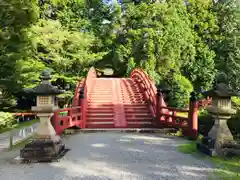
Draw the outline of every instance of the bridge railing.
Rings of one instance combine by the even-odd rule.
[[[52,118],[52,123],[54,127],[57,134],[59,134],[63,132],[67,128],[75,126],[81,128],[85,128],[86,126],[86,109],[88,102],[88,92],[90,88],[91,90],[92,84],[92,79],[97,77],[95,69],[91,67],[88,72],[86,79],[83,79],[79,81],[75,89],[74,94],[73,100],[71,108],[67,108],[56,110]]]
[[[81,126],[82,120],[81,122],[82,117],[81,108],[83,107],[79,106],[75,106],[75,107],[60,109],[55,111],[53,116],[54,122],[53,122],[55,129],[56,133],[59,134],[65,130],[66,128],[76,126]]]
[[[189,100],[189,109],[174,108],[172,107],[161,106],[163,98],[163,97],[162,93],[158,92],[157,95],[157,106],[158,110],[156,115],[156,119],[159,120],[160,124],[164,127],[172,127],[181,128],[183,131],[183,135],[188,136],[196,140],[198,132],[198,113],[199,103],[196,98],[194,93],[191,93],[191,96]],[[167,109],[169,113],[165,113],[164,110],[165,110]]]
[[[78,82],[74,92],[74,98],[73,96],[72,106],[75,107],[73,106],[78,106],[80,103],[80,89],[84,87],[85,83],[85,78],[84,78],[79,81]]]
[[[156,98],[157,90],[151,79],[149,77],[142,69],[136,68],[135,69],[134,68],[130,74],[130,77],[139,85],[143,92],[146,100],[148,101],[149,105],[150,108],[153,116],[156,116],[157,112],[156,107],[157,109],[157,102]],[[166,107],[168,107],[167,106],[162,98],[162,102],[161,106]],[[164,113],[169,113],[167,109],[166,109],[162,111],[166,112]]]
[[[149,102],[149,106],[152,112],[152,114],[163,128],[168,127],[173,127],[180,128],[183,130],[183,134],[192,138],[195,139],[197,138],[197,117],[198,105],[198,101],[193,98],[195,97],[191,97],[190,100],[189,109],[180,109],[176,108],[168,107],[164,100],[163,96],[161,93],[157,92],[157,90],[151,79],[149,77],[142,69],[134,68],[129,76],[134,79],[135,82],[139,85],[143,92],[147,101]],[[185,117],[177,115],[180,113],[184,113],[188,115]]]
[[[86,126],[86,112],[88,104],[89,97],[88,93],[90,92],[92,87],[93,87],[93,79],[96,78],[97,78],[97,74],[95,68],[93,67],[91,67],[88,72],[83,91],[83,105],[82,112],[83,126],[80,128],[85,128]]]

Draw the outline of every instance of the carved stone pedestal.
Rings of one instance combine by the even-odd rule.
[[[216,144],[217,144],[215,139],[213,139],[210,137],[204,137],[201,142],[198,142],[197,145],[197,149],[201,152],[206,154],[210,156],[216,156],[218,154],[216,148]]]
[[[22,158],[23,162],[45,162],[58,161],[67,151],[64,144],[61,143],[61,141],[57,141],[57,142],[50,139],[34,139],[27,143],[24,148],[20,150],[20,158]]]
[[[232,134],[229,129],[227,124],[227,120],[231,117],[231,115],[235,113],[235,110],[229,109],[218,109],[212,106],[211,106],[207,108],[208,112],[212,115],[215,120],[215,121],[214,125],[208,134],[208,136],[203,138],[201,141],[197,143],[197,149],[201,152],[206,154],[210,156],[218,156],[216,155],[225,156],[233,156],[240,155],[240,151],[238,152],[237,146],[238,148],[237,142],[234,141],[233,138]],[[218,112],[215,111],[218,110]]]

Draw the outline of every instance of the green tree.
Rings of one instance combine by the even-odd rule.
[[[212,10],[213,4],[211,0],[188,0],[186,6],[189,19],[191,23],[191,27],[193,31],[193,35],[195,43],[194,46],[196,50],[194,54],[194,58],[190,61],[185,64],[182,68],[182,72],[193,84],[195,90],[199,91],[203,89],[207,89],[211,87],[216,72],[215,69],[215,65],[214,61],[215,53],[212,49],[214,43],[218,37],[215,33],[218,31],[218,27],[215,14]]]
[[[214,4],[214,10],[217,15],[217,19],[219,30],[216,34],[220,37],[215,43],[213,47],[216,53],[215,63],[216,61],[216,67],[220,74],[224,74],[226,82],[229,86],[237,90],[240,90],[240,14],[240,10],[239,4],[237,7],[237,1],[231,0],[223,0],[225,1],[220,1]]]
[[[58,20],[52,20],[41,20],[36,24],[31,27],[28,32],[28,36],[32,43],[33,58],[38,61],[43,63],[47,67],[51,69],[55,73],[60,75],[81,76],[84,69],[89,67],[89,65],[98,60],[102,57],[103,53],[92,53],[90,49],[94,41],[94,36],[83,32],[76,31],[72,31],[62,26]]]
[[[38,8],[35,0],[24,0],[20,1],[16,0],[2,0],[0,3],[0,64],[0,80],[1,90],[4,96],[0,104],[9,104],[9,102],[12,102],[12,93],[20,90],[20,87],[18,85],[19,76],[16,73],[16,63],[24,57],[28,51],[27,42],[28,40],[25,33],[24,29],[30,26],[31,24],[36,22],[38,18]]]
[[[191,30],[189,27],[189,22],[187,18],[176,10],[175,6],[176,4],[159,3],[153,4],[140,3],[139,5],[127,4],[125,8],[124,19],[122,26],[122,32],[118,36],[116,40],[118,44],[115,57],[126,66],[130,56],[133,57],[136,65],[144,68],[153,79],[157,81],[159,80],[160,76],[164,76],[172,68],[179,70],[183,61],[181,56],[182,56],[181,52],[187,49],[194,51],[194,47],[190,45],[193,44]],[[184,4],[178,6],[178,10],[184,13]],[[192,58],[190,56],[186,56],[185,62],[189,60],[186,58]]]

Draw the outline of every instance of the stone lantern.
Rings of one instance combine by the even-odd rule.
[[[211,114],[214,119],[215,122],[211,130],[209,131],[208,136],[203,138],[201,142],[197,143],[197,148],[198,150],[211,156],[221,155],[225,154],[228,149],[225,148],[227,147],[234,147],[236,144],[233,139],[233,136],[229,129],[227,124],[227,120],[231,118],[232,115],[236,113],[236,110],[232,109],[231,102],[231,97],[234,96],[239,96],[239,93],[234,92],[233,90],[229,89],[227,85],[223,83],[219,83],[212,89],[203,93],[204,96],[207,96],[212,97],[212,104],[206,108],[206,109],[210,115]]]
[[[59,90],[57,87],[50,85],[51,73],[47,70],[42,71],[40,76],[41,82],[38,86],[30,89],[24,89],[25,93],[35,95],[37,96],[36,106],[32,106],[32,111],[37,113],[37,115],[40,119],[40,123],[36,130],[36,137],[26,144],[24,148],[20,152],[20,158],[26,161],[50,161],[54,159],[58,159],[65,151],[65,145],[61,143],[61,139],[56,133],[52,125],[50,120],[52,116],[54,111],[58,109],[56,99],[56,95],[63,93],[65,91]]]

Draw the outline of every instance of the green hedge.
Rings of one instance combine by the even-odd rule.
[[[13,116],[9,113],[4,112],[0,112],[0,130],[8,128],[10,128],[14,122],[14,120]]]
[[[171,107],[185,107],[189,102],[190,93],[193,91],[193,87],[190,81],[185,77],[179,74],[174,74],[173,78],[171,82],[168,82],[168,84],[171,89],[171,91],[169,95],[168,104]]]
[[[212,117],[205,111],[207,110],[203,110],[199,113],[198,120],[198,124],[199,130],[198,130],[200,134],[205,135],[209,134],[208,133],[211,129],[214,123],[214,121]],[[228,126],[234,137],[234,138],[239,139],[240,139],[240,111],[238,111],[238,113],[232,117],[232,118],[228,120]]]

